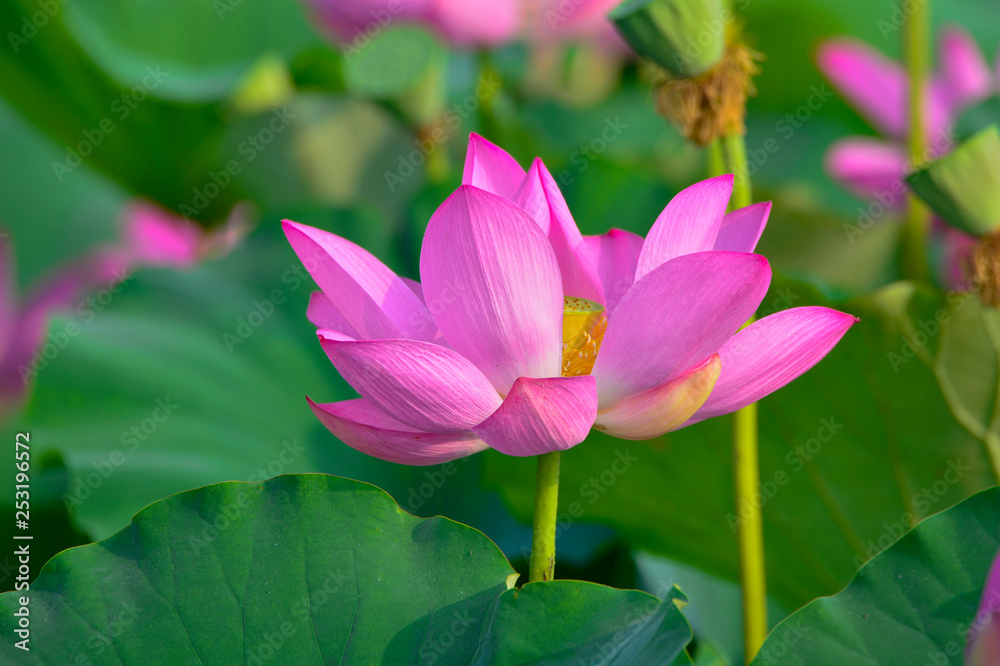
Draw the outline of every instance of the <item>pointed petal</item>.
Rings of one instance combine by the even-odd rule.
[[[664,264],[637,282],[623,298],[609,318],[606,332],[592,373],[597,379],[601,410],[609,409],[626,397],[662,385],[704,361],[719,350],[756,310],[768,288],[771,272],[765,257],[753,254],[713,251],[681,256]]]
[[[328,329],[341,332],[354,339],[362,338],[325,294],[321,291],[316,291],[311,294],[306,314],[309,321],[319,329]]]
[[[889,207],[898,207],[905,204],[907,190],[904,179],[908,158],[905,150],[900,144],[869,138],[855,137],[836,141],[825,155],[825,167],[828,173],[850,191],[860,197],[871,200],[877,199],[885,205],[885,200],[890,200]]]
[[[711,395],[694,416],[692,422],[732,412],[758,400],[784,386],[818,363],[836,344],[858,319],[853,316],[823,307],[810,306],[794,308],[767,316],[733,336],[719,351],[722,362],[722,372]]]
[[[605,307],[609,313],[634,283],[638,259],[642,249],[643,238],[635,233],[618,229],[612,229],[604,235],[584,237],[585,245],[590,257],[591,264],[597,268],[605,296]]]
[[[612,436],[624,439],[648,439],[682,427],[701,406],[709,396],[719,376],[721,364],[718,354],[713,354],[706,362],[665,384],[625,398],[609,409],[598,412],[594,428]]]
[[[752,253],[764,230],[772,207],[771,202],[762,202],[732,211],[724,216],[714,247],[714,250]]]
[[[437,464],[464,457],[488,448],[486,444],[471,432],[441,434],[421,432],[399,422],[380,411],[370,402],[363,398],[333,403],[318,404],[307,398],[311,409],[320,421],[342,442],[358,451],[380,459],[402,464],[421,466]]]
[[[440,433],[465,431],[486,418],[500,405],[501,399],[480,371],[461,355],[451,350],[427,342],[407,340],[354,340],[335,331],[320,330],[318,334],[322,346],[336,368],[350,385],[382,412],[416,429]]]
[[[315,228],[285,220],[283,226],[287,238],[306,269],[337,309],[364,339],[387,339],[404,338],[420,340],[432,340],[436,332],[432,317],[425,306],[403,280],[366,250],[334,234]]]
[[[514,200],[519,205],[532,217],[547,236],[556,256],[562,277],[563,291],[565,295],[583,298],[604,304],[605,300],[602,286],[596,268],[592,265],[581,234],[555,181],[540,159],[536,159],[522,183]]]
[[[820,48],[818,59],[820,69],[846,99],[880,132],[894,138],[903,138],[907,130],[907,77],[901,66],[865,44],[851,39],[831,39]]]
[[[939,78],[943,89],[944,103],[949,113],[953,114],[988,97],[994,90],[993,74],[975,40],[963,29],[957,26],[949,26],[941,31],[939,39],[939,55],[941,74]]]
[[[525,176],[525,170],[503,149],[475,133],[470,133],[462,181],[463,185],[470,185],[486,191],[512,200]]]
[[[420,272],[427,303],[441,302],[441,307],[431,307],[435,321],[450,345],[482,370],[501,394],[506,394],[518,376],[543,377],[559,376],[561,366],[563,294],[557,261],[548,240],[522,209],[506,199],[470,186],[462,186],[433,214],[425,233],[420,260]]]
[[[592,375],[574,377],[518,378],[500,408],[491,416],[472,430],[490,446],[507,455],[528,456],[569,449],[584,440],[593,424],[597,409],[596,384]]]
[[[184,219],[173,215],[157,206],[141,200],[136,200],[128,205],[123,213],[122,234],[125,248],[131,259],[142,265],[184,267],[193,266],[198,260],[202,247],[204,234],[201,227]]]
[[[728,174],[699,182],[681,191],[670,201],[654,223],[644,242],[639,258],[635,277],[636,281],[665,262],[679,256],[713,249],[733,188],[733,176]]]

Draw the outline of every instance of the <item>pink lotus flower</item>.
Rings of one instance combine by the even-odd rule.
[[[393,24],[418,24],[434,30],[451,43],[459,46],[494,45],[512,40],[520,32],[522,21],[520,1],[502,0],[495,2],[481,0],[308,0],[318,17],[341,41],[359,46],[386,27]]]
[[[493,2],[481,0],[464,1],[454,0],[308,0],[317,16],[339,40],[359,48],[371,37],[391,24],[417,24],[433,30],[450,43],[461,47],[502,45],[522,38],[539,43],[558,41],[591,40],[617,51],[627,50],[605,15],[621,0],[500,0]]]
[[[1000,663],[1000,553],[993,560],[975,619],[970,629],[965,655],[965,665],[970,666],[995,666]]]
[[[886,140],[864,137],[852,137],[837,141],[826,155],[827,171],[850,191],[866,199],[890,199],[888,206],[900,206],[906,201],[903,177],[911,168],[905,143],[908,127],[908,77],[903,67],[865,44],[851,39],[832,39],[822,45],[818,58],[819,67],[831,82]],[[987,98],[994,90],[993,76],[974,40],[962,28],[953,27],[942,30],[939,41],[940,67],[928,83],[925,105],[925,128],[927,144],[933,152],[927,158],[947,152],[952,144],[952,127],[963,110]]]
[[[308,315],[331,362],[362,397],[337,403],[310,405],[319,419],[348,446],[383,459],[414,465],[436,464],[492,447],[508,455],[525,456],[566,449],[582,442],[592,427],[619,438],[644,439],[738,409],[785,385],[819,361],[857,319],[822,307],[793,308],[767,317],[737,332],[755,311],[768,288],[771,271],[765,258],[751,253],[766,223],[771,204],[759,204],[725,214],[732,189],[731,175],[703,181],[677,194],[657,219],[646,238],[615,229],[602,236],[582,237],[547,167],[537,159],[527,172],[500,148],[472,134],[462,184],[434,213],[425,232],[420,259],[421,284],[399,277],[365,250],[334,234],[285,220],[286,237],[321,289],[313,295]]]

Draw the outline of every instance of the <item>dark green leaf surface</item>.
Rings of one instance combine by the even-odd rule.
[[[991,488],[925,521],[863,567],[846,589],[831,597],[816,600],[775,627],[752,666],[842,666],[885,666],[933,664],[961,666],[968,627],[974,619],[990,565],[1000,546],[1000,514],[996,509],[1000,500],[1000,488]]]
[[[681,654],[691,631],[677,608],[684,600],[674,589],[663,602],[647,594],[570,581],[531,584],[520,590],[510,589],[516,576],[501,553],[482,533],[444,518],[418,519],[401,510],[384,492],[368,484],[324,475],[286,475],[261,483],[223,483],[173,496],[142,510],[129,527],[106,541],[65,551],[48,564],[30,590],[31,652],[21,653],[7,640],[0,647],[0,662],[24,664],[222,664],[266,662],[288,664],[426,664],[603,663],[669,663]],[[13,636],[21,592],[0,595],[0,631]]]

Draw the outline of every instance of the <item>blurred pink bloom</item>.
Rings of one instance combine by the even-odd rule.
[[[527,29],[527,37],[530,41],[542,44],[553,41],[590,40],[613,51],[628,52],[629,48],[617,33],[607,16],[622,0],[530,0],[524,3]]]
[[[497,45],[514,39],[521,29],[522,22],[520,2],[512,0],[402,0],[308,0],[319,19],[344,43],[360,48],[369,40],[391,24],[418,24],[436,31],[449,42],[459,46]]]
[[[127,206],[122,219],[121,242],[128,259],[138,265],[189,268],[206,258],[228,254],[248,230],[246,207],[242,205],[235,206],[229,218],[219,230],[206,231],[202,227],[146,201],[136,200]]]
[[[58,312],[84,314],[88,308],[87,294],[104,289],[115,292],[135,268],[145,266],[191,268],[204,258],[228,253],[243,236],[247,227],[245,207],[238,205],[220,231],[208,232],[149,203],[137,200],[127,206],[122,218],[121,238],[114,243],[98,247],[47,274],[28,292],[23,301],[19,298],[13,258],[7,238],[0,240],[0,417],[19,405],[38,366],[46,360],[49,317]],[[50,344],[60,344],[57,339]]]
[[[897,192],[906,192],[902,181],[909,164],[904,142],[908,131],[908,79],[904,67],[858,40],[836,38],[822,44],[818,57],[820,69],[846,99],[889,141],[854,137],[837,141],[827,154],[826,167],[830,174],[849,190],[864,198],[875,199],[879,194],[891,198],[896,206],[901,206],[906,199]],[[939,67],[930,80],[925,101],[925,129],[930,150],[929,159],[951,149],[954,124],[963,110],[987,98],[995,89],[993,75],[974,40],[961,28],[952,27],[942,30],[939,40]]]
[[[527,172],[500,148],[473,134],[469,143],[462,186],[437,209],[427,226],[420,257],[421,284],[399,277],[364,249],[329,232],[285,221],[287,239],[322,290],[313,295],[308,314],[332,363],[362,397],[337,403],[310,404],[317,417],[344,443],[367,454],[401,463],[427,466],[492,447],[508,455],[525,456],[569,448],[583,441],[592,427],[620,438],[645,439],[748,405],[788,383],[821,360],[857,319],[822,307],[794,308],[766,317],[739,332],[761,302],[771,279],[767,260],[752,253],[766,222],[771,204],[759,204],[725,214],[732,189],[731,175],[706,180],[681,192],[667,205],[645,238],[617,229],[600,236],[582,237],[547,167],[537,159]]]
[[[30,290],[22,301],[18,294],[16,274],[10,240],[6,236],[0,244],[0,343],[0,416],[4,416],[19,405],[34,374],[35,356],[46,342],[50,316],[56,310],[70,310],[83,304],[86,292],[102,287],[114,287],[126,278],[127,272],[127,260],[123,252],[110,248],[101,248],[53,271],[43,278]]]
[[[965,655],[965,666],[995,666],[1000,663],[1000,553],[993,560],[983,592],[977,614],[970,630]]]

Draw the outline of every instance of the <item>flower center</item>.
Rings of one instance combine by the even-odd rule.
[[[586,299],[573,297],[564,297],[562,370],[562,376],[569,377],[589,374],[594,366],[607,324],[604,306]]]

